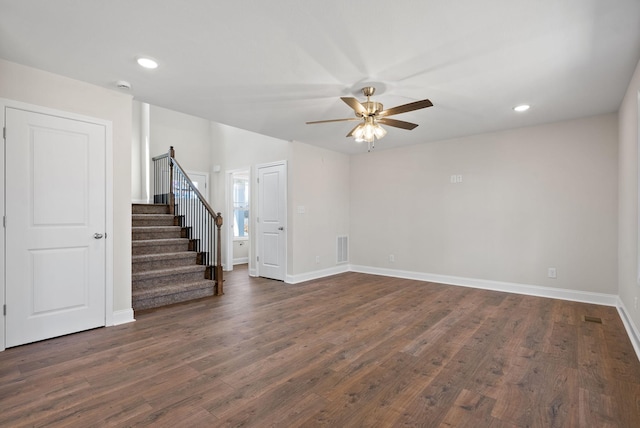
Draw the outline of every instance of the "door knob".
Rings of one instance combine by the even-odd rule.
[[[280,227],[277,229],[283,231],[284,229],[284,227]]]
[[[103,238],[103,234],[97,233],[95,233],[94,236],[95,239],[99,239]]]

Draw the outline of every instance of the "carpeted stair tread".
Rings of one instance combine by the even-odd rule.
[[[132,241],[132,246],[135,247],[151,246],[158,245],[168,245],[175,244],[188,243],[190,239],[186,238],[164,238],[160,239],[138,240]]]
[[[181,252],[163,253],[158,254],[154,254],[132,255],[132,263],[151,261],[167,260],[174,259],[196,259],[196,253],[191,251],[185,251]]]
[[[141,310],[154,308],[182,302],[205,297],[213,296],[214,292],[215,282],[206,280],[177,285],[170,285],[141,290],[134,290],[132,293],[132,305],[134,310]]]
[[[135,241],[157,239],[167,239],[185,237],[182,233],[183,229],[179,226],[142,226],[138,227],[132,227],[132,239]]]
[[[173,275],[186,274],[197,272],[205,272],[206,267],[202,265],[194,265],[190,266],[186,266],[176,267],[165,269],[160,269],[143,272],[132,273],[132,281],[164,277]]]
[[[140,219],[148,218],[148,219],[153,218],[164,219],[169,218],[173,218],[175,217],[171,214],[167,214],[163,213],[162,214],[158,213],[139,213],[135,214],[136,213],[132,214],[132,218],[142,218]]]
[[[132,204],[132,214],[169,214],[169,205],[155,204]]]
[[[197,264],[197,253],[193,251],[183,251],[181,252],[172,252],[153,254],[132,255],[132,273],[136,273],[145,271],[149,271],[166,268],[191,265]]]
[[[163,295],[180,293],[204,288],[209,288],[213,291],[215,285],[215,281],[205,280],[197,281],[175,285],[168,285],[151,288],[136,290],[131,291],[134,298],[144,298],[155,297]]]
[[[132,231],[138,231],[142,232],[149,231],[170,231],[181,230],[182,228],[180,226],[166,225],[164,226],[136,226],[132,227]]]
[[[132,214],[132,227],[157,226],[176,226],[176,219],[174,215],[168,214]]]

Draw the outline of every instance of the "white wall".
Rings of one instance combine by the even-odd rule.
[[[134,202],[146,202],[146,193],[144,187],[145,182],[143,174],[142,161],[146,155],[142,129],[144,128],[143,119],[143,103],[137,101],[133,101],[132,106],[132,124],[131,147],[131,200]]]
[[[573,121],[430,143],[392,150],[383,150],[355,156],[351,160],[351,217],[350,228],[353,264],[398,270],[610,294],[617,294],[617,115],[611,114]],[[557,268],[557,279],[547,279],[547,267]],[[451,184],[450,175],[462,175],[463,183]],[[395,262],[390,262],[389,254],[394,254]]]
[[[114,312],[130,313],[131,309],[131,207],[130,203],[131,193],[131,164],[132,100],[130,94],[125,94],[17,64],[0,60],[0,97],[8,99],[93,117],[111,121],[113,126],[113,218],[114,226],[113,246],[114,250],[113,273],[113,289]]]
[[[640,309],[635,308],[635,299],[640,296],[640,287],[638,283],[638,189],[638,147],[640,140],[638,128],[640,120],[639,106],[640,102],[640,64],[639,62],[619,110],[619,213],[618,252],[619,256],[618,269],[618,290],[620,299],[625,309],[626,314],[634,325],[637,335],[640,328]],[[636,341],[640,341],[640,337],[636,337]]]
[[[210,172],[211,162],[211,132],[209,120],[151,105],[149,114],[150,134],[150,156],[153,157],[168,152],[170,146],[174,147],[176,159],[185,171]],[[150,170],[153,175],[153,166]]]
[[[250,241],[245,239],[246,240],[233,240],[233,264],[247,263],[243,261],[241,263],[240,260],[248,260],[249,254],[249,246]]]
[[[293,233],[289,254],[292,268],[290,272],[295,283],[301,275],[304,279],[313,272],[342,268],[347,269],[346,265],[338,266],[336,262],[336,236],[349,234],[350,193],[349,156],[295,141],[292,145],[292,155],[289,180],[290,184],[289,226]]]

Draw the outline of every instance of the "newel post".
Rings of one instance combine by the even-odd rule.
[[[216,295],[223,295],[224,293],[223,285],[224,281],[223,276],[223,270],[221,260],[221,228],[223,224],[223,218],[220,212],[218,212],[215,218],[215,224],[217,228],[216,239],[216,258],[215,273],[215,277],[217,284],[217,288]]]
[[[168,153],[169,157],[169,206],[171,214],[175,214],[175,197],[173,187],[173,159],[175,158],[175,154],[174,147],[171,145]]]

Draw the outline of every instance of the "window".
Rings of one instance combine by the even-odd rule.
[[[248,178],[240,177],[234,177],[233,182],[233,224],[234,238],[248,238],[249,226],[249,182]]]

